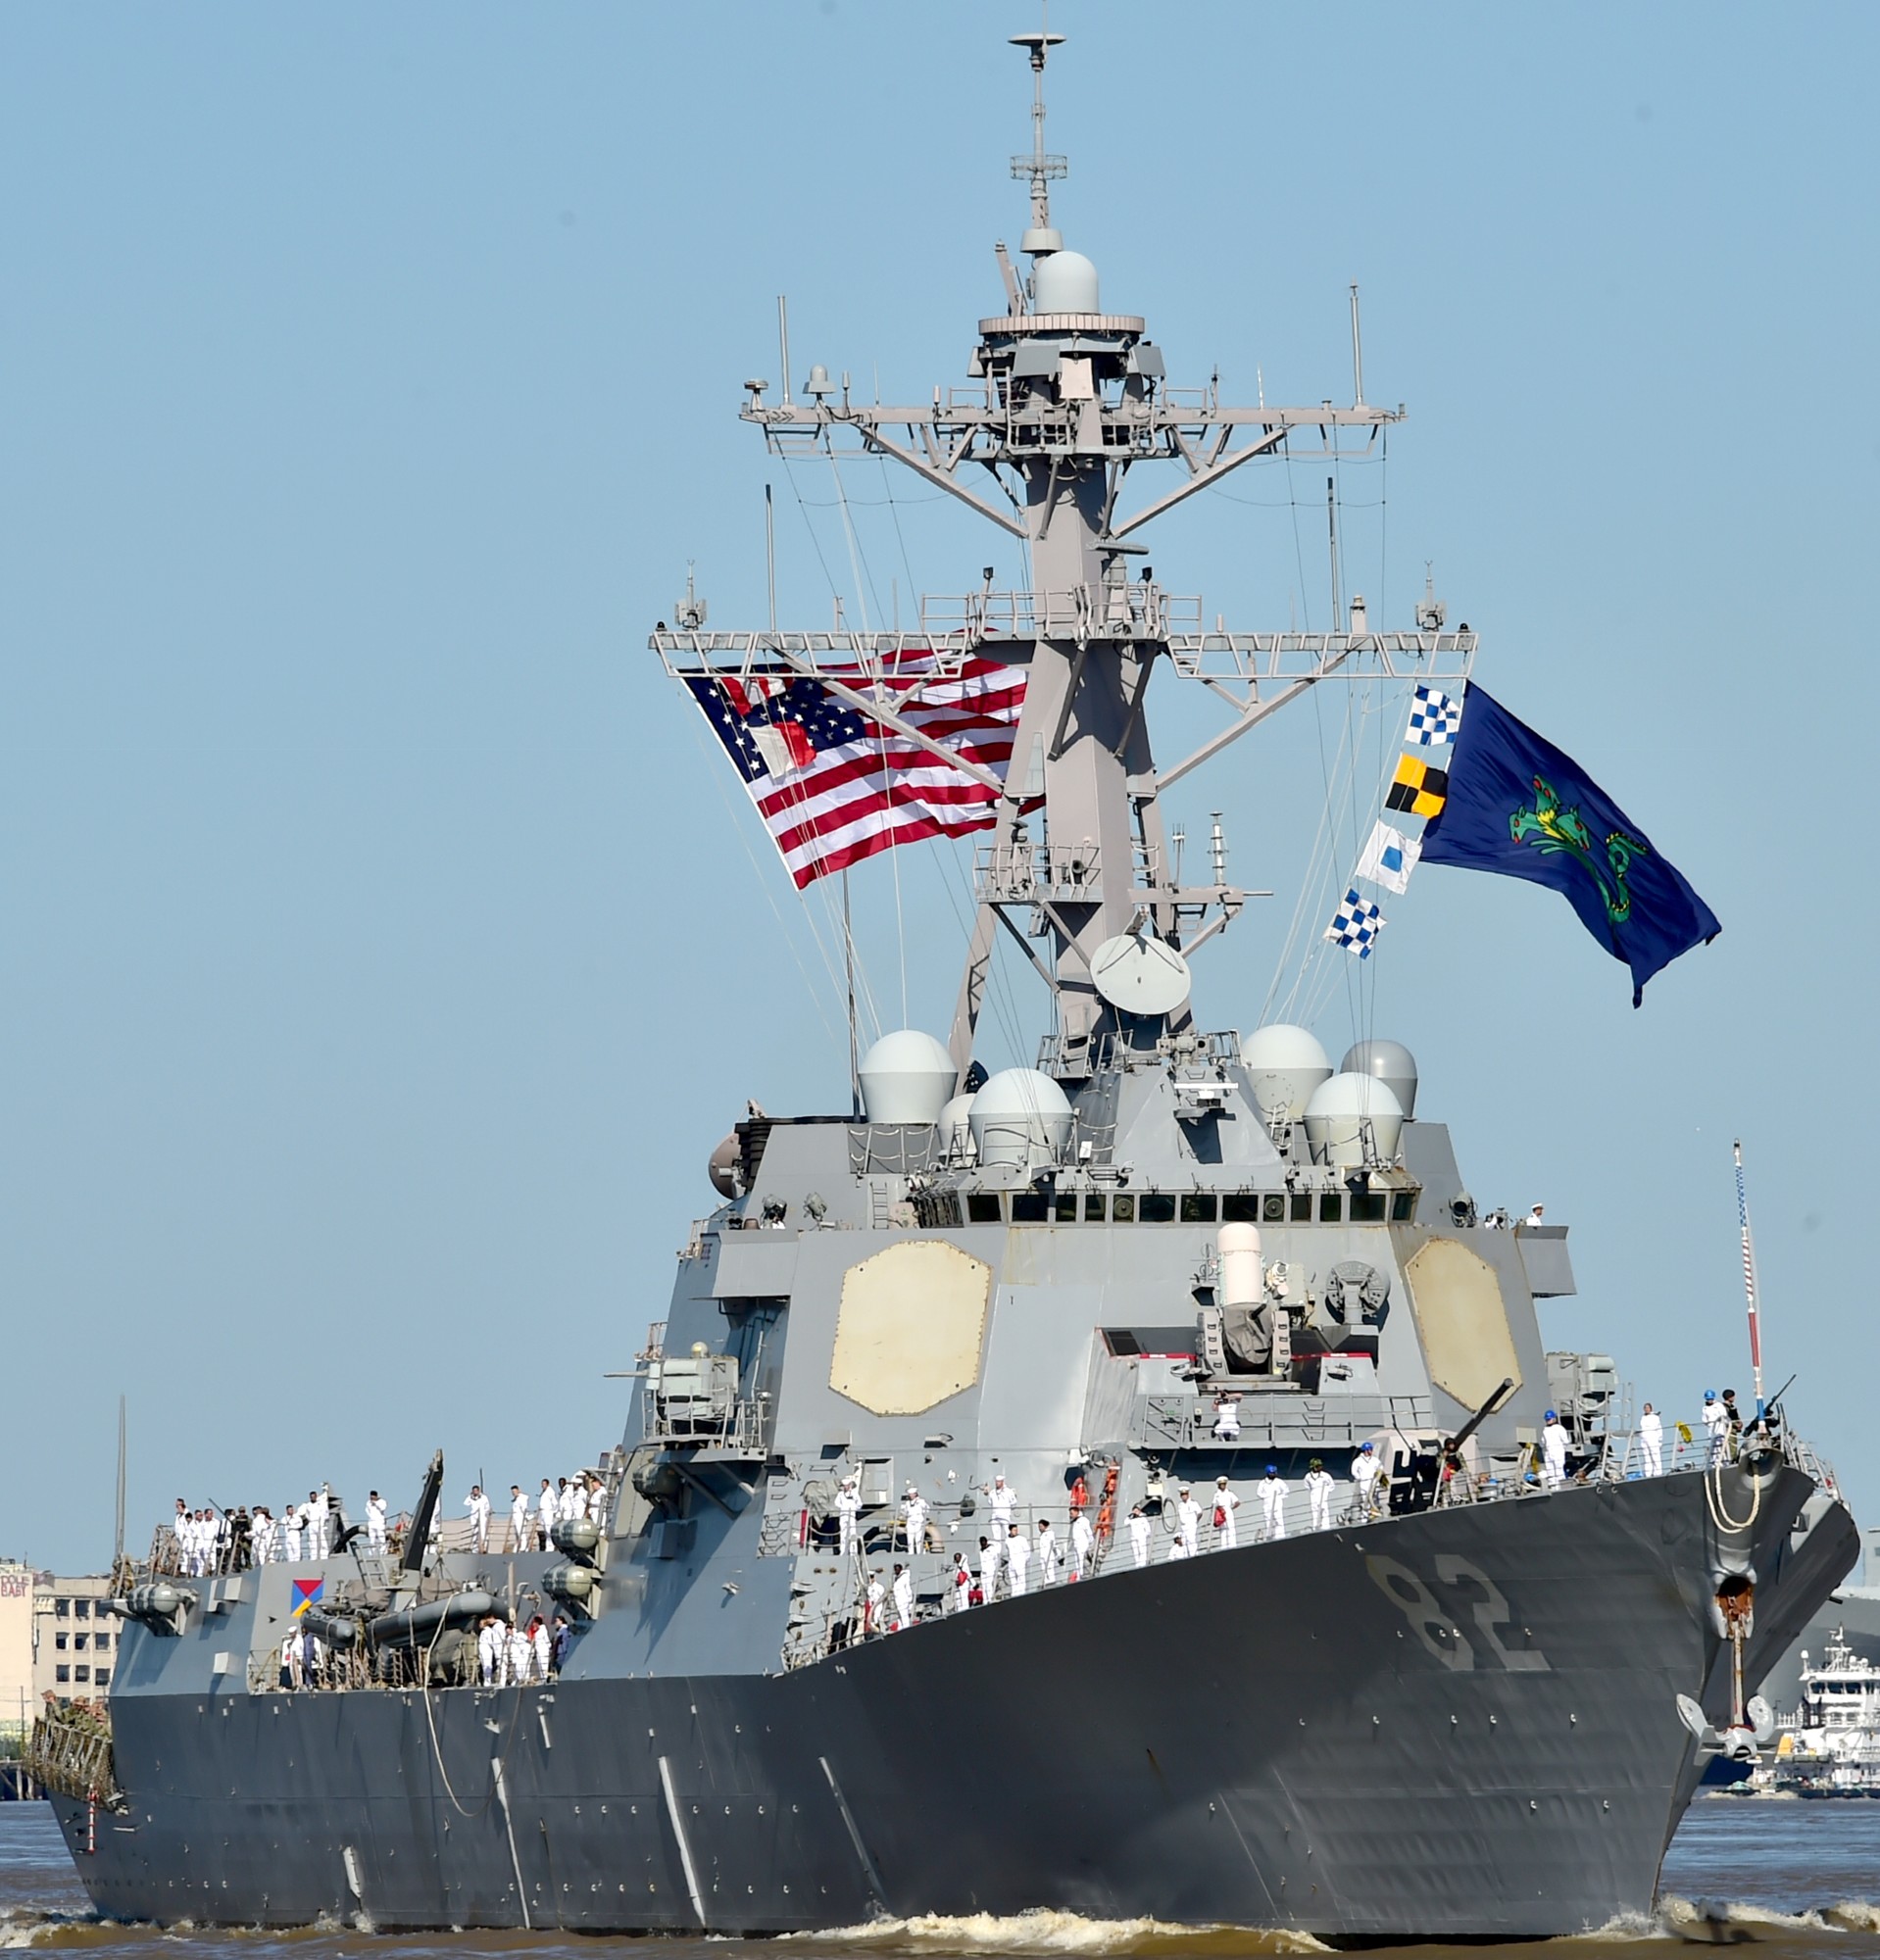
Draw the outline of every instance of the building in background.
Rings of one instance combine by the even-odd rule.
[[[38,1705],[49,1692],[61,1701],[85,1700],[108,1692],[122,1625],[105,1611],[103,1603],[112,1593],[109,1576],[59,1577],[42,1572],[37,1575],[32,1601],[32,1700]]]
[[[0,1560],[0,1753],[10,1753],[31,1721],[37,1703],[34,1686],[33,1609],[37,1575],[31,1566],[13,1560]]]

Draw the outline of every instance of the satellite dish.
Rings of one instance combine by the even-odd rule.
[[[1118,936],[1102,943],[1093,956],[1091,969],[1094,985],[1104,1001],[1123,1011],[1140,1016],[1163,1016],[1175,1011],[1188,998],[1191,988],[1190,968],[1179,953],[1148,932]]]

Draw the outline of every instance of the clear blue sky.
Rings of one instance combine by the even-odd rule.
[[[449,1450],[450,1491],[562,1473],[618,1437],[629,1358],[663,1306],[711,1150],[750,1096],[778,1110],[841,1107],[844,1044],[804,913],[643,644],[695,562],[716,623],[763,623],[763,484],[777,486],[781,611],[819,625],[835,582],[858,610],[826,468],[786,477],[733,416],[746,375],[775,376],[774,294],[791,293],[795,353],[907,400],[963,380],[975,318],[999,304],[990,245],[1024,223],[1005,159],[1027,145],[1026,5],[874,7],[9,8],[0,19],[0,1169],[8,1552],[74,1569],[109,1556],[115,1397],[131,1396],[133,1544],[173,1497],[275,1502],[319,1478],[407,1501],[432,1446]],[[1872,1451],[1871,984],[1873,712],[1865,590],[1880,481],[1870,91],[1880,40],[1872,8],[1064,5],[1049,138],[1073,164],[1057,214],[1102,270],[1106,304],[1147,313],[1176,381],[1311,401],[1349,392],[1346,284],[1362,282],[1368,394],[1410,405],[1384,485],[1348,477],[1350,564],[1379,624],[1405,623],[1423,572],[1486,639],[1480,679],[1595,772],[1705,893],[1727,929],[1629,1005],[1625,976],[1542,889],[1432,869],[1397,905],[1375,977],[1375,1029],[1409,1041],[1478,1196],[1570,1220],[1582,1296],[1546,1309],[1550,1345],[1612,1349],[1644,1395],[1679,1407],[1746,1374],[1728,1146],[1748,1140],[1775,1374],[1802,1371],[1793,1410],[1880,1518]],[[1224,806],[1237,878],[1278,890],[1203,957],[1203,1020],[1250,1026],[1267,990],[1315,811],[1311,709],[1283,718],[1176,799],[1192,832]],[[1247,627],[1325,620],[1319,529],[1296,553],[1284,475],[1247,473],[1160,528],[1158,574]],[[849,479],[874,613],[1014,568],[965,517],[862,471]],[[958,956],[941,865],[925,851],[902,864],[914,1019],[944,1032]],[[875,997],[899,1019],[893,879],[879,862],[856,879]],[[1164,752],[1210,721],[1205,704],[1164,700]],[[1318,1028],[1336,1054],[1351,1033],[1342,996]]]

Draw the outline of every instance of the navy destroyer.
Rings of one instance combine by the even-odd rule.
[[[1401,630],[1347,600],[1329,632],[1212,629],[1139,562],[1145,525],[1252,460],[1361,452],[1399,416],[1364,400],[1282,408],[1173,387],[1143,318],[1104,310],[1096,269],[1053,225],[1042,76],[1056,34],[1015,36],[1034,73],[1029,221],[958,387],[903,407],[854,400],[846,379],[748,383],[742,416],[783,454],[851,447],[915,473],[1025,546],[1029,588],[929,603],[915,630],[715,631],[690,598],[651,645],[718,736],[799,885],[909,838],[974,832],[975,919],[950,1036],[897,1030],[856,1059],[857,1106],[797,1118],[749,1110],[710,1161],[719,1202],[692,1231],[591,1515],[489,1550],[436,1526],[441,1461],[391,1544],[349,1527],[288,1558],[180,1554],[167,1537],[122,1577],[123,1648],[104,1708],[42,1721],[33,1747],[87,1892],[104,1915],[168,1922],[764,1933],[908,1915],[1026,1912],[1294,1928],[1333,1940],[1568,1934],[1652,1908],[1661,1857],[1710,1753],[1753,1757],[1771,1730],[1755,1686],[1852,1565],[1857,1537],[1825,1467],[1773,1412],[1702,1441],[1633,1425],[1610,1359],[1545,1351],[1534,1301],[1573,1291],[1564,1228],[1480,1216],[1401,1044],[1363,1041],[1337,1067],[1303,1026],[1227,1030],[1197,1017],[1190,963],[1246,904],[1218,853],[1187,883],[1161,794],[1308,692],[1365,675],[1414,698],[1430,744],[1467,727],[1476,638],[1428,598]],[[1035,1065],[986,1074],[974,1057],[981,1005],[1003,935],[1050,1004]],[[1150,683],[1207,688],[1226,705],[1220,732],[1172,762],[1151,747]],[[549,1678],[500,1629],[566,1622]],[[1411,758],[1390,808],[1426,814],[1439,778]],[[1336,956],[1363,955],[1370,909],[1354,883]],[[1175,472],[1147,502],[1124,496],[1154,463]]]

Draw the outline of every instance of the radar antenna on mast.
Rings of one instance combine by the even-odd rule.
[[[1759,1305],[1754,1244],[1749,1210],[1741,1142],[1736,1140],[1733,1147],[1745,1286],[1756,1417],[1759,1421],[1765,1412],[1759,1328]]]
[[[1014,178],[1029,178],[1032,210],[1031,226],[1021,241],[1020,250],[1029,253],[1059,249],[1061,242],[1051,228],[1049,190],[1050,181],[1067,176],[1067,160],[1063,154],[1047,154],[1044,145],[1045,107],[1043,81],[1048,49],[1064,43],[1065,36],[1048,30],[1048,6],[1041,10],[1042,30],[1010,36],[1011,44],[1027,49],[1035,84],[1032,112],[1033,147],[1030,156],[1014,156],[1011,167]]]

